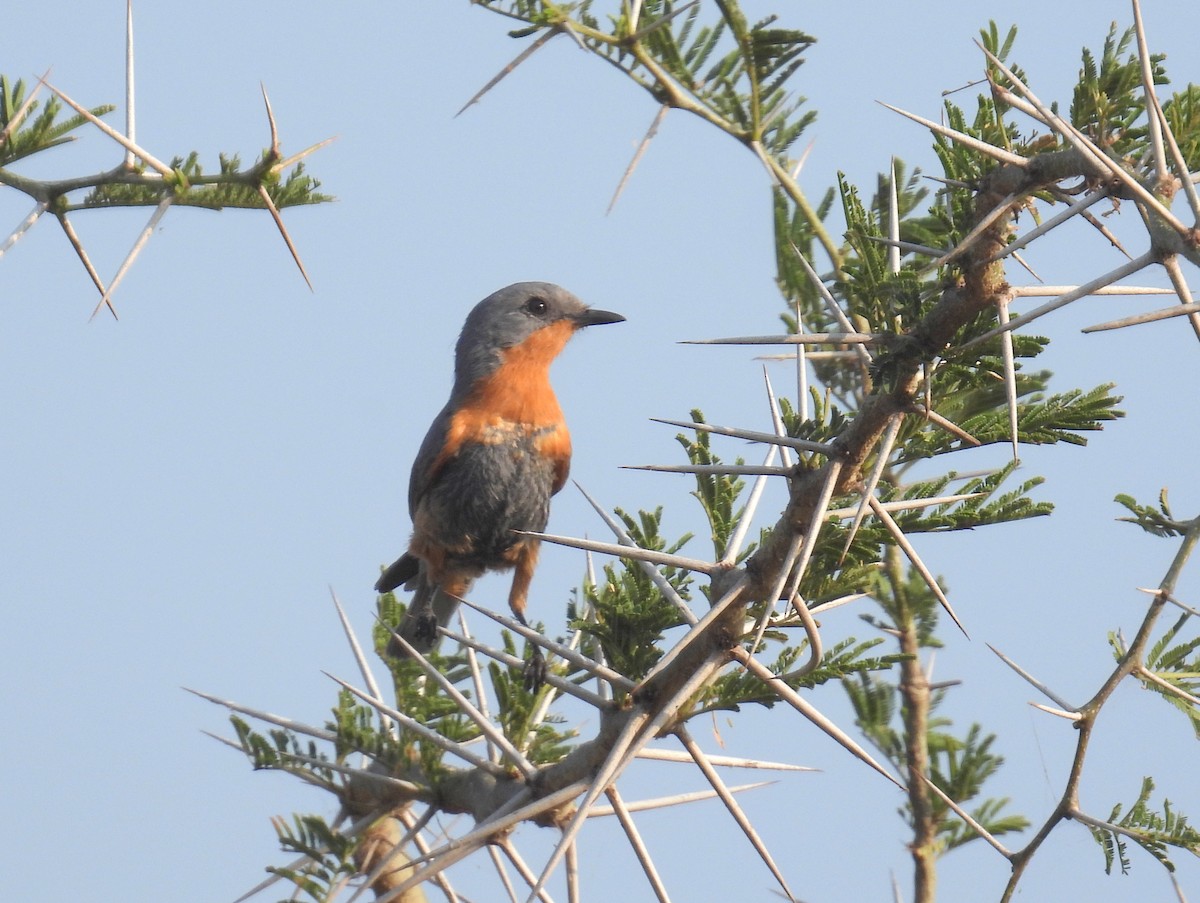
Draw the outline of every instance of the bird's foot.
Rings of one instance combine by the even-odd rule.
[[[411,627],[402,626],[400,630],[402,635],[407,642],[419,652],[423,654],[431,650],[437,637],[438,621],[436,616],[431,610],[422,614],[414,615]],[[407,652],[403,649],[394,635],[389,641],[387,648],[388,656],[394,658],[407,658]]]
[[[525,663],[522,674],[525,689],[530,692],[535,692],[541,687],[545,680],[547,672],[547,664],[540,650],[536,646],[531,649],[530,657]]]
[[[433,611],[427,611],[417,616],[414,628],[414,646],[419,649],[423,648],[431,648],[438,635],[438,619]]]

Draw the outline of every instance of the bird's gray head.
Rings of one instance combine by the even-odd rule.
[[[505,353],[545,329],[552,328],[561,334],[561,342],[547,342],[548,357],[546,364],[571,334],[580,328],[624,321],[624,317],[613,312],[589,308],[575,296],[558,285],[544,282],[521,282],[502,288],[477,304],[468,315],[456,346],[455,393],[467,391],[478,380],[494,371],[505,360]]]

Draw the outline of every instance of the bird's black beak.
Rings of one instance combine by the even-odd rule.
[[[616,323],[625,321],[626,317],[614,312],[591,308],[587,308],[574,317],[576,328],[584,328],[589,326]]]

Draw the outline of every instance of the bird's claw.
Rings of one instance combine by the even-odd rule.
[[[547,672],[547,667],[545,659],[539,649],[534,647],[529,658],[525,663],[522,673],[525,690],[535,692],[541,687],[545,680]]]
[[[414,628],[414,645],[419,648],[423,645],[432,643],[437,639],[438,621],[437,617],[431,610],[417,616]]]
[[[414,616],[411,630],[404,628],[399,628],[405,641],[423,655],[432,649],[437,637],[438,621],[436,615],[430,611],[425,613]],[[392,658],[406,658],[408,654],[395,635],[389,641],[387,648],[387,655]]]

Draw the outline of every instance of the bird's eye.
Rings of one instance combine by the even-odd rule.
[[[524,305],[525,310],[535,316],[543,316],[547,311],[549,306],[546,300],[540,297],[532,297]]]

